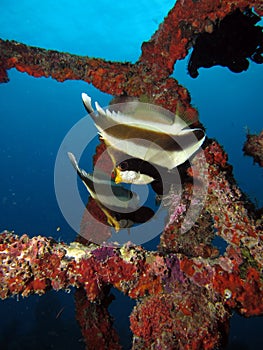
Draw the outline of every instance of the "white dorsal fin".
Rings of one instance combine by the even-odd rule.
[[[104,116],[105,118],[106,114],[104,110],[99,104],[96,100],[95,105],[96,109],[99,115]]]
[[[81,95],[84,106],[88,113],[93,113],[94,111],[91,104],[91,97],[86,94],[87,93],[82,93]]]
[[[81,178],[82,180],[86,179],[90,181],[91,181],[92,177],[83,169],[80,168],[76,159],[75,155],[73,153],[69,152],[67,153],[71,163]]]

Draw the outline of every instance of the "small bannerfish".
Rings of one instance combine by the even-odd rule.
[[[115,228],[117,232],[123,225],[123,216],[118,214],[126,211],[130,212],[139,209],[139,197],[136,193],[125,188],[120,185],[116,184],[113,180],[109,179],[108,175],[100,171],[96,170],[96,174],[89,174],[84,170],[80,168],[76,159],[73,153],[68,152],[68,156],[74,168],[84,184],[92,198],[94,199],[107,218],[108,223]],[[122,222],[120,223],[116,216],[121,217]]]
[[[141,159],[144,163],[144,167],[146,162],[166,169],[169,171],[177,167],[187,161],[200,148],[204,141],[206,136],[204,131],[200,128],[191,128],[180,118],[179,113],[173,114],[161,107],[150,104],[137,102],[125,102],[126,106],[124,113],[108,109],[102,109],[99,104],[95,102],[97,112],[96,114],[91,104],[91,98],[86,94],[82,92],[82,99],[85,107],[92,118],[98,130],[101,137],[107,146],[108,152],[112,159],[116,176],[115,181],[118,183],[122,182],[138,184],[148,184],[155,180],[152,174],[132,168],[128,159],[128,169],[123,169],[122,161],[118,161],[123,158],[124,154],[132,158]],[[123,157],[118,157],[121,151]]]

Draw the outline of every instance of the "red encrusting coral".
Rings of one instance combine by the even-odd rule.
[[[76,317],[80,325],[82,333],[88,345],[88,349],[93,350],[106,350],[104,349],[120,350],[121,348],[119,341],[118,335],[113,327],[113,321],[107,309],[108,303],[110,303],[109,297],[104,298],[101,303],[93,303],[88,300],[84,290],[80,288],[75,292]]]
[[[243,150],[245,155],[248,155],[253,157],[254,158],[254,162],[259,164],[262,168],[263,164],[263,131],[262,131],[258,134],[260,135],[255,135],[247,134],[247,139],[244,145]]]
[[[231,167],[227,161],[227,155],[216,141],[208,140],[204,149],[207,167],[208,192],[204,206],[196,223],[184,235],[180,233],[193,191],[193,183],[186,181],[183,185],[182,198],[177,206],[177,195],[173,190],[169,193],[170,205],[169,221],[162,233],[158,252],[150,252],[128,243],[121,248],[74,242],[68,245],[41,236],[30,238],[25,235],[19,237],[7,231],[0,234],[0,297],[4,299],[17,294],[27,296],[33,293],[42,294],[51,289],[58,290],[73,287],[79,288],[76,294],[77,317],[87,344],[88,349],[120,349],[116,333],[112,328],[112,321],[107,312],[108,289],[111,285],[132,298],[138,299],[138,303],[131,315],[131,328],[134,334],[133,349],[153,348],[158,349],[212,349],[224,344],[228,331],[230,310],[235,309],[244,316],[263,315],[263,297],[262,218],[234,181]],[[36,77],[51,77],[61,82],[70,79],[79,79],[92,84],[100,90],[116,96],[131,96],[160,105],[173,112],[181,108],[189,123],[198,122],[198,112],[190,105],[191,99],[187,90],[170,77],[177,60],[185,57],[197,34],[204,32],[212,33],[215,23],[237,8],[242,11],[248,7],[253,8],[259,15],[263,15],[262,1],[225,1],[204,1],[178,0],[149,42],[143,43],[141,58],[135,64],[113,62],[32,47],[16,42],[0,40],[0,82],[8,82],[7,70],[13,68]],[[256,154],[255,158],[262,166],[262,133],[257,137],[249,136],[245,150],[247,154]],[[106,223],[106,217],[92,199],[88,204],[88,209],[97,219]],[[96,227],[84,214],[81,228],[82,234],[87,230],[88,235],[97,234]],[[102,169],[108,171],[110,163],[102,143],[97,150],[96,161],[103,154]],[[216,234],[227,243],[226,251],[222,254],[212,243]],[[193,169],[189,168],[186,175],[191,178]],[[197,155],[194,160],[197,164],[203,160]],[[201,184],[204,173],[200,173],[197,177]],[[107,236],[108,230],[100,234]]]
[[[70,286],[77,287],[83,287],[89,300],[93,301],[98,300],[103,296],[104,286],[110,284],[134,298],[143,296],[147,293],[152,294],[160,292],[162,288],[162,276],[165,268],[163,261],[158,255],[145,251],[140,247],[130,246],[119,248],[98,246],[93,244],[86,246],[74,241],[68,246],[63,243],[57,243],[51,239],[39,236],[31,239],[26,235],[19,237],[5,230],[0,236],[0,276],[1,286],[0,297],[4,299],[11,295],[20,294],[27,296],[32,293],[42,294],[51,287],[56,290],[65,289]],[[160,264],[160,270],[156,269]]]
[[[154,349],[166,349],[170,350],[175,349],[214,349],[216,346],[225,344],[229,323],[229,312],[219,303],[215,307],[216,299],[211,295],[209,297],[207,291],[203,290],[195,285],[188,285],[187,288],[180,288],[177,292],[167,293],[146,297],[143,302],[137,305],[130,316],[131,328],[136,336],[133,343],[133,349],[151,349],[154,343]]]

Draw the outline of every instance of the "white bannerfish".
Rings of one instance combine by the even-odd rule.
[[[106,216],[109,224],[115,227],[116,231],[117,231],[121,228],[120,223],[115,217],[114,213],[129,211],[133,211],[139,208],[139,204],[140,200],[138,194],[125,188],[111,180],[109,180],[107,174],[97,170],[95,174],[89,174],[84,170],[80,168],[75,157],[73,153],[68,152],[68,156],[74,168],[77,172],[92,198],[94,199]]]
[[[147,162],[170,170],[182,164],[196,153],[203,143],[206,136],[204,131],[200,128],[190,128],[180,117],[177,113],[174,114],[161,107],[150,104],[138,102],[125,102],[124,112],[116,111],[112,110],[116,105],[111,106],[105,110],[101,108],[99,104],[95,102],[97,113],[93,109],[91,103],[91,98],[83,92],[82,99],[85,107],[92,118],[98,130],[101,137],[107,146],[107,150],[113,161],[116,175],[116,182],[126,182],[140,184],[149,183],[154,180],[149,174],[144,174],[130,168],[124,171],[118,166],[120,157],[119,154],[125,154],[132,158],[137,158]],[[123,110],[123,104],[119,105]]]

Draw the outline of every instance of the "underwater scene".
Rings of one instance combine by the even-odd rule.
[[[70,1],[0,0],[0,109],[1,140],[0,245],[0,350],[133,349],[227,349],[253,350],[263,348],[263,171],[262,91],[263,75],[263,1],[146,0],[114,2],[107,0]]]

